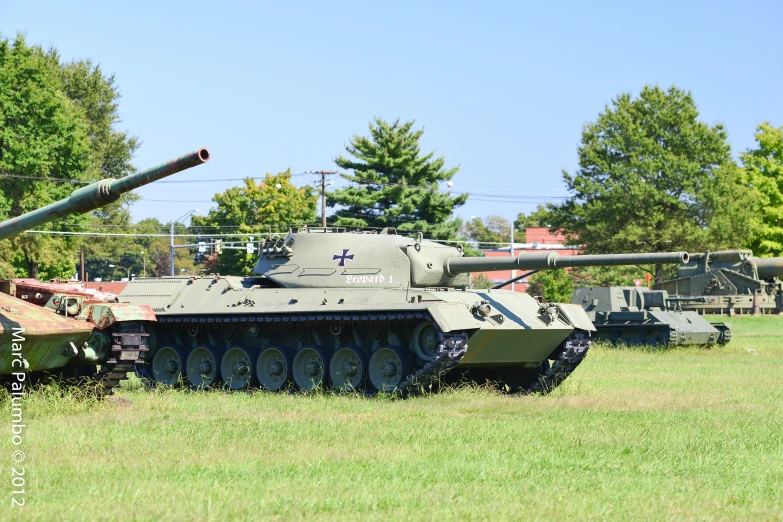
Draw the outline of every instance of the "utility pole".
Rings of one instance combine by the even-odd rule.
[[[174,242],[174,220],[172,220],[170,224],[170,276],[174,276],[174,261],[175,257]]]
[[[511,257],[514,258],[514,223],[513,219],[510,223],[510,253]],[[510,289],[513,293],[514,289],[514,284],[513,280],[516,276],[516,272],[513,268],[511,271],[511,277],[512,281]]]
[[[326,229],[326,196],[325,198],[327,182],[326,181],[326,175],[335,175],[339,173],[336,171],[326,171],[322,170],[320,171],[312,171],[307,173],[311,174],[320,175],[321,177],[320,183],[321,197],[321,215],[322,227]],[[334,184],[331,179],[329,185]]]
[[[81,278],[82,284],[86,283],[85,274],[85,263],[84,252],[84,248],[82,245],[81,250],[80,262],[81,268]]]

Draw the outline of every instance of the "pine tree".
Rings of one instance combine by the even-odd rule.
[[[455,208],[465,204],[468,194],[453,196],[448,192],[441,192],[439,182],[448,182],[457,172],[459,167],[445,168],[445,161],[443,157],[434,158],[434,153],[421,154],[419,142],[425,130],[413,130],[414,121],[402,123],[397,119],[392,124],[376,117],[369,127],[370,137],[354,135],[346,150],[353,160],[340,155],[334,161],[341,168],[353,172],[342,176],[353,184],[346,188],[336,190],[328,195],[328,206],[343,206],[335,213],[336,225],[380,228],[393,227],[401,231],[421,231],[428,237],[435,239],[454,239],[461,225],[461,220],[451,218]]]

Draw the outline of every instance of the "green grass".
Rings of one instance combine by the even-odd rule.
[[[33,394],[26,403],[27,505],[24,510],[0,509],[0,518],[35,520],[103,520],[356,519],[617,519],[622,520],[705,519],[782,519],[783,510],[783,317],[745,317],[733,320],[734,340],[724,348],[653,351],[597,347],[565,385],[547,397],[503,396],[481,389],[465,389],[405,401],[319,394],[309,396],[211,392],[147,391],[132,383],[121,394],[132,402],[103,403],[51,389]],[[0,447],[6,466],[12,448],[4,435]],[[8,397],[2,399],[3,412],[8,412]]]

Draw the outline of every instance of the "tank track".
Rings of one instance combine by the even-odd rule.
[[[394,392],[400,396],[404,397],[410,394],[425,390],[433,384],[444,374],[458,364],[467,351],[467,334],[447,335],[440,333],[440,341],[437,354],[433,360],[428,362],[420,369],[403,381]]]
[[[725,345],[731,341],[731,331],[729,325],[724,323],[711,323],[720,333],[718,340],[718,345]]]
[[[539,375],[537,380],[533,383],[527,391],[530,393],[537,393],[546,394],[550,392],[560,385],[579,365],[585,359],[591,345],[591,341],[589,337],[589,332],[583,331],[574,331],[561,345],[554,355],[553,362],[548,369]]]
[[[411,327],[421,321],[433,321],[431,315],[423,312],[334,313],[312,314],[268,314],[209,316],[164,316],[158,318],[158,327],[163,331],[174,329],[183,332],[195,325],[211,330],[235,328],[258,322],[271,330],[300,330],[305,324],[320,327],[334,325],[357,327],[379,326],[390,327]],[[399,397],[407,397],[427,390],[461,361],[468,349],[468,335],[464,333],[444,333],[438,329],[439,341],[437,355],[399,384],[392,394]],[[554,362],[537,376],[537,381],[523,391],[530,393],[548,393],[561,384],[576,368],[586,356],[591,344],[590,332],[574,331],[553,354]],[[155,386],[148,362],[140,362],[135,368],[137,374],[150,385]]]
[[[109,359],[101,364],[101,369],[91,378],[99,384],[99,390],[102,395],[110,395],[120,383],[127,378],[127,373],[135,371],[137,363],[141,363],[141,353],[148,350],[145,344],[145,339],[149,334],[144,332],[143,327],[125,326],[121,331],[112,333],[113,343],[111,349],[111,355]]]

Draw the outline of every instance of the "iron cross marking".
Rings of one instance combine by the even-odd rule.
[[[347,260],[354,260],[354,254],[348,254],[350,249],[343,249],[341,255],[337,254],[333,255],[333,260],[339,260],[339,266],[344,267]]]

